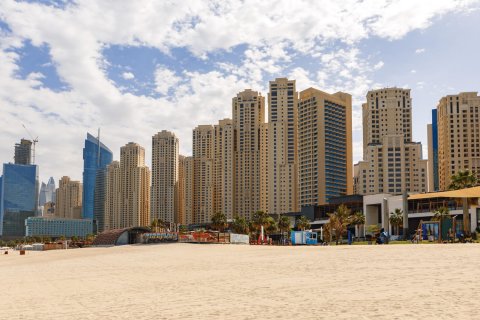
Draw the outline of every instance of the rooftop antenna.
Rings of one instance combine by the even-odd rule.
[[[35,164],[35,154],[36,144],[38,141],[38,136],[35,138],[33,138],[33,136],[22,122],[22,125],[26,131],[29,135],[33,142],[33,151],[32,160],[32,164]]]

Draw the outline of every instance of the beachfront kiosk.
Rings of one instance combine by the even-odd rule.
[[[317,232],[309,231],[291,231],[291,239],[292,245],[316,245],[318,242],[318,236]]]

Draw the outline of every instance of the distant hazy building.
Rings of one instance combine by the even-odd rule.
[[[151,200],[151,220],[156,219],[160,219],[165,222],[178,223],[179,210],[177,201],[178,193],[179,170],[178,166],[179,148],[179,139],[171,132],[163,130],[152,137],[152,177]]]
[[[43,206],[42,217],[51,217],[51,218],[55,217],[55,203],[53,202],[46,202]]]
[[[105,229],[114,229],[138,226],[148,226],[150,223],[150,170],[145,164],[145,149],[136,143],[131,142],[121,148],[120,153],[120,163],[113,161],[107,168],[106,187],[105,210]]]
[[[274,81],[270,81],[270,91],[268,97],[269,105],[268,148],[265,152],[268,152],[268,196],[269,194],[268,212],[278,214],[299,211],[298,198],[298,150],[297,146],[298,112],[298,93],[296,90],[295,80],[289,80],[285,78],[278,78]]]
[[[24,220],[28,217],[35,216],[38,206],[38,167],[35,165],[30,165],[12,164],[3,164],[3,175],[0,181],[0,236],[7,238],[19,238],[25,236]]]
[[[310,88],[300,92],[298,107],[298,123],[299,183],[299,206],[327,204],[331,198],[352,194],[353,190],[352,145],[352,108],[351,95],[341,92],[329,94],[313,88]]]
[[[76,219],[81,219],[82,197],[82,190],[83,192],[82,184],[78,181],[73,181],[67,176],[63,176],[59,182],[59,186],[56,192],[56,201],[55,216],[59,218]]]
[[[56,189],[55,184],[53,177],[50,177],[47,184],[46,185],[43,181],[40,188],[39,201],[39,206],[44,206],[45,203],[50,202],[55,202],[55,193]]]
[[[62,218],[40,217],[28,217],[25,221],[26,236],[33,237],[39,236],[57,238],[63,236],[67,238],[76,237],[85,238],[87,235],[92,233],[92,219],[70,219]]]
[[[404,192],[426,192],[428,183],[427,174],[428,165],[427,160],[422,160],[422,145],[412,141],[412,101],[409,89],[393,88],[382,89],[369,91],[366,96],[367,102],[362,106],[363,112],[363,161],[358,162],[356,171],[358,175],[355,179],[357,183],[356,190],[359,194],[365,195],[386,193],[391,194],[400,194]]]
[[[14,160],[15,164],[28,165],[32,164],[32,141],[25,139],[21,139],[20,143],[15,144],[15,151]]]
[[[113,159],[113,155],[112,151],[95,137],[88,132],[83,150],[83,159],[84,163],[83,176],[83,197],[82,202],[83,206],[82,213],[82,217],[88,219],[94,219],[94,196],[95,192],[105,192],[103,189],[96,191],[95,186],[97,171],[99,169],[105,169],[107,165],[111,163]]]
[[[451,176],[455,174],[460,170],[468,169],[480,175],[480,96],[475,92],[463,92],[456,95],[448,95],[440,99],[437,108],[437,133],[438,141],[434,139],[435,130],[432,124],[432,145],[438,144],[438,168],[431,168],[434,176],[438,174],[438,190],[447,190],[451,182]]]

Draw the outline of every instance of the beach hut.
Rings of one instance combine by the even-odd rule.
[[[292,245],[314,245],[318,243],[318,236],[317,232],[309,231],[291,231],[291,239]]]

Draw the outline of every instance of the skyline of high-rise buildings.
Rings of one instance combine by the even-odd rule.
[[[220,119],[217,124],[200,124],[192,130],[192,156],[179,155],[179,140],[173,132],[162,130],[152,136],[152,171],[145,164],[145,148],[132,142],[120,148],[120,161],[113,161],[112,151],[88,132],[83,151],[84,169],[82,183],[63,176],[55,194],[48,191],[56,184],[52,177],[35,193],[40,199],[35,208],[48,202],[56,217],[94,219],[98,231],[135,226],[148,226],[155,218],[170,223],[193,224],[207,224],[215,213],[222,212],[231,221],[236,214],[248,218],[256,211],[261,210],[273,214],[299,212],[303,206],[322,205],[339,196],[354,194],[400,194],[406,191],[412,193],[447,189],[451,175],[461,169],[480,170],[479,124],[478,113],[480,98],[475,91],[442,97],[432,113],[432,123],[427,128],[429,135],[429,159],[422,159],[422,144],[412,141],[412,99],[410,89],[392,87],[368,91],[362,108],[363,142],[363,159],[354,166],[352,144],[352,96],[341,91],[332,94],[313,88],[297,91],[295,79],[277,78],[269,82],[267,122],[265,98],[260,92],[249,89],[237,93],[231,100],[231,118]],[[15,160],[29,162],[27,149],[32,145],[23,141],[15,146]],[[7,194],[9,175],[0,177],[0,195]],[[92,209],[84,209],[88,201]],[[92,197],[84,195],[87,189]],[[34,179],[38,190],[38,179]],[[28,165],[14,164],[19,167]]]

